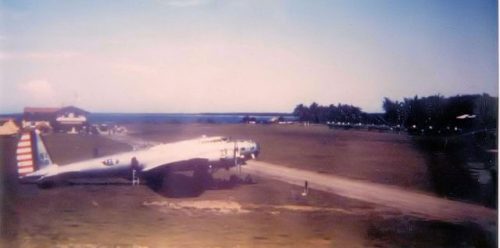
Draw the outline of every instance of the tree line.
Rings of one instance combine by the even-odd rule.
[[[326,122],[377,125],[384,125],[407,129],[410,132],[441,133],[453,132],[480,129],[497,129],[498,98],[487,94],[477,95],[460,95],[449,97],[445,97],[441,95],[435,95],[424,97],[419,97],[405,98],[401,101],[384,98],[382,105],[385,113],[374,113],[374,114],[363,112],[360,107],[351,105],[341,104],[324,106],[314,103],[308,106],[300,104],[295,107],[293,114],[301,121],[305,121],[313,123],[328,123]]]
[[[402,126],[413,132],[450,133],[461,131],[466,131],[484,129],[496,129],[497,125],[498,105],[498,98],[483,94],[481,95],[477,94],[475,95],[459,95],[450,97],[446,97],[439,95],[435,95],[424,97],[405,98],[401,101],[394,101],[388,98],[384,98],[383,104],[384,114],[384,118],[389,124]]]
[[[360,107],[355,106],[351,105],[343,104],[323,106],[318,104],[314,102],[309,106],[305,106],[304,104],[300,104],[296,106],[292,114],[297,117],[299,121],[305,121],[313,123],[325,123],[329,122],[342,123],[361,123],[380,124],[384,123],[384,121],[381,114],[373,113],[367,113],[362,111]]]

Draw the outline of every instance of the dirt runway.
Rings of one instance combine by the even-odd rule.
[[[491,231],[495,231],[496,219],[497,214],[495,210],[477,205],[460,202],[437,197],[429,194],[403,189],[398,187],[339,177],[331,174],[328,175],[305,170],[290,168],[259,161],[248,161],[246,166],[242,166],[244,172],[274,179],[297,185],[303,185],[307,181],[310,188],[324,191],[350,198],[395,208],[406,214],[427,219],[452,222],[456,223],[463,222],[474,222]]]

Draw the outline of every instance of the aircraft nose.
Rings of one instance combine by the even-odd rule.
[[[259,156],[261,147],[260,148],[260,144],[257,142],[255,142],[255,149],[254,156],[257,157]]]
[[[241,153],[240,154],[247,159],[255,159],[260,153],[260,144],[251,140],[247,140],[242,143],[241,150],[240,149]]]

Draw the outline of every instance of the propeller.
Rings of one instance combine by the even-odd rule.
[[[237,142],[235,140],[234,145],[233,154],[234,162],[234,166],[237,166],[238,168],[239,174],[241,174],[241,165],[238,160],[239,155],[239,151]]]
[[[255,148],[254,150],[250,155],[252,159],[256,159],[260,152],[260,145],[259,143],[255,143]]]

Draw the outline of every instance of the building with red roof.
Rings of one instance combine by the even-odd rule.
[[[58,132],[76,133],[84,131],[88,128],[88,112],[82,109],[72,106],[67,106],[60,108],[32,107],[25,107],[23,112],[22,127],[25,128],[36,128],[44,131],[48,131],[52,130]]]

